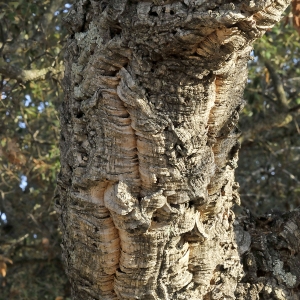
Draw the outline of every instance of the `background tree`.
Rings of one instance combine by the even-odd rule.
[[[71,6],[61,1],[15,1],[0,4],[0,38],[1,56],[0,67],[2,100],[0,106],[2,123],[1,131],[1,176],[0,180],[1,198],[0,206],[1,216],[0,233],[0,274],[5,275],[7,266],[7,276],[0,278],[1,290],[0,299],[50,299],[61,296],[67,298],[69,294],[67,281],[60,260],[60,234],[57,230],[56,217],[51,203],[55,184],[56,173],[59,167],[57,109],[62,100],[60,88],[61,52],[65,38],[64,26],[61,22],[61,16],[65,15]],[[299,38],[292,25],[294,17],[289,9],[282,21],[257,42],[253,53],[254,59],[249,63],[250,75],[245,97],[247,104],[241,116],[241,129],[246,133],[241,137],[242,141],[237,179],[241,186],[241,202],[254,213],[260,214],[274,208],[289,210],[299,205],[299,139],[299,111],[297,107],[299,103]],[[272,70],[279,76],[288,100],[288,109],[282,111],[274,86],[275,76],[271,76]],[[262,124],[259,128],[251,125]],[[266,67],[268,60],[271,67]]]
[[[236,175],[241,187],[240,193],[243,204],[254,213],[259,213],[269,211],[273,208],[281,211],[293,209],[300,205],[299,166],[300,141],[299,118],[300,106],[299,89],[300,85],[299,54],[299,35],[292,25],[292,12],[290,8],[280,23],[271,31],[267,31],[264,37],[257,41],[254,50],[253,59],[249,64],[249,78],[245,93],[247,104],[241,116],[240,126],[243,133],[239,164]]]
[[[0,137],[0,191],[1,195],[0,208],[0,262],[1,286],[0,299],[51,299],[68,294],[68,286],[61,263],[60,254],[60,234],[57,227],[57,217],[53,208],[52,199],[56,183],[57,171],[59,167],[59,152],[58,148],[59,126],[57,110],[62,98],[60,83],[62,76],[62,51],[65,40],[66,33],[61,24],[61,19],[71,5],[59,0],[49,1],[0,1],[0,87],[1,91],[0,114],[1,122]]]

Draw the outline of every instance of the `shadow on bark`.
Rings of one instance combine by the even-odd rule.
[[[254,217],[247,211],[235,221],[235,236],[239,252],[245,273],[243,278],[236,289],[236,298],[249,300],[256,299],[296,300],[300,299],[300,255],[299,251],[300,247],[300,208],[293,211],[286,213],[268,214],[258,217]]]

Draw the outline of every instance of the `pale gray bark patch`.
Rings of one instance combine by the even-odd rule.
[[[242,97],[247,75],[247,63],[252,43],[277,21],[289,1],[235,1],[229,4],[224,1],[96,1],[80,0],[65,19],[71,32],[65,56],[65,99],[61,112],[61,171],[58,181],[57,209],[61,214],[61,226],[63,233],[63,254],[68,275],[72,283],[73,299],[236,299],[235,292],[243,273],[233,229],[234,215],[231,209],[232,204],[239,201],[234,175],[239,147],[237,140],[240,134],[236,126],[238,115],[244,103]],[[278,262],[273,274],[291,286],[294,274],[283,273],[282,263]],[[243,241],[241,254],[249,253],[249,236],[243,232]]]

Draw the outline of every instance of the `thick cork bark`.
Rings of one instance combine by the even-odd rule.
[[[246,299],[250,289],[244,284],[238,284],[244,274],[236,240],[241,239],[241,245],[249,251],[244,227],[238,228],[238,238],[233,231],[234,215],[230,207],[239,201],[234,173],[237,163],[239,131],[236,126],[238,115],[243,106],[243,92],[247,78],[247,63],[253,42],[278,21],[289,1],[190,1],[128,1],[124,0],[104,1],[78,0],[65,20],[71,32],[66,48],[64,89],[65,97],[61,112],[61,170],[58,181],[57,209],[61,216],[61,228],[63,232],[63,255],[68,275],[72,284],[73,299],[236,299],[236,291]]]

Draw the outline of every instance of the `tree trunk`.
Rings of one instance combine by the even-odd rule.
[[[299,272],[297,268],[284,269],[280,259],[259,273],[260,265],[253,268],[256,252],[252,248],[250,233],[259,234],[259,226],[254,228],[246,219],[235,221],[231,206],[239,201],[234,175],[239,147],[238,138],[240,134],[236,126],[238,115],[243,106],[243,92],[247,77],[247,64],[252,43],[276,22],[289,1],[204,1],[133,1],[120,0],[106,1],[79,0],[65,19],[71,33],[66,46],[64,90],[65,98],[61,112],[61,172],[58,180],[57,209],[61,214],[61,228],[63,232],[63,256],[73,292],[73,299],[287,299],[273,296],[276,287],[283,292],[291,292],[299,283]],[[269,244],[265,244],[265,249],[257,252],[268,262],[273,260],[267,256]],[[244,271],[239,254],[244,256]]]

